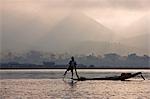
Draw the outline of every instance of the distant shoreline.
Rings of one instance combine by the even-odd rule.
[[[76,68],[79,69],[149,69],[150,71],[150,67],[148,68]],[[67,69],[65,68],[0,68],[1,70],[14,69]]]

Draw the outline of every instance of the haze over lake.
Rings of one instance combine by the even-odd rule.
[[[0,78],[0,99],[150,99],[150,57],[150,4],[150,0],[0,0]],[[73,71],[77,67],[77,71],[80,77],[77,79],[71,79],[72,75],[69,71],[63,81],[63,75],[66,70],[61,68],[66,68],[70,66],[67,70]],[[82,79],[93,79],[90,81],[77,81]],[[139,75],[133,78],[133,72],[134,73]],[[93,69],[95,68],[108,68],[106,69]],[[102,80],[92,80],[95,78],[98,78]],[[107,69],[110,68],[119,68],[118,70],[114,69]],[[129,77],[131,77],[131,79],[124,80]],[[120,69],[122,68],[131,68],[129,69]],[[120,81],[112,81],[115,79]],[[47,69],[49,68],[56,68],[54,69]],[[138,70],[134,68],[139,68]],[[27,69],[20,69],[25,68]],[[87,68],[89,69],[82,69]]]
[[[11,51],[20,52],[29,50],[33,50],[46,51],[56,53],[64,53],[66,52],[74,54],[87,54],[93,52],[100,54],[112,52],[118,53],[123,55],[134,52],[138,54],[149,54],[149,40],[150,28],[149,30],[150,22],[150,4],[149,0],[126,0],[128,1],[122,0],[123,1],[118,0],[114,1],[112,0],[108,1],[102,0],[96,0],[92,1],[86,0],[81,1],[79,0],[73,0],[68,2],[60,0],[50,0],[38,1],[32,0],[28,1],[20,0],[22,1],[14,0],[12,1],[8,0],[4,0],[0,2],[2,6],[1,21],[2,25],[1,38],[1,46],[2,52]],[[108,45],[110,46],[103,46]]]

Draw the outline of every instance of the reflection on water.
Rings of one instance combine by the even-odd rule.
[[[2,82],[1,93],[2,99],[149,99],[150,93],[150,88],[149,90],[150,82],[149,80],[140,80],[134,81],[136,80],[130,81],[79,81],[74,83],[74,82],[67,80],[65,82],[61,79],[15,79],[7,79],[3,80],[0,80],[1,84]]]
[[[1,79],[61,79],[63,76],[65,69],[32,69],[30,70],[0,70],[0,75]],[[148,79],[150,79],[150,70],[139,70],[141,69],[134,70],[124,69],[120,70],[114,69],[116,70],[112,69],[78,69],[78,72],[79,76],[86,77],[103,77],[114,76],[118,76],[123,72],[131,72],[135,73],[136,72],[142,72],[144,77]],[[69,78],[71,77],[71,73],[68,73],[66,77]]]

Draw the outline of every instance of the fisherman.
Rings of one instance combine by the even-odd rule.
[[[64,74],[64,78],[69,70],[70,72],[71,70],[72,76],[71,80],[72,78],[73,80],[73,76],[74,72],[73,74],[73,69],[75,69],[75,72],[78,79],[79,79],[79,77],[77,73],[76,66],[77,66],[76,61],[75,61],[73,56],[72,56],[70,61],[69,62],[69,66],[65,72]]]

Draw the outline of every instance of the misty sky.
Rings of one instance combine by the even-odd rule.
[[[9,13],[9,12],[14,14],[14,15],[18,13],[23,13],[28,15],[32,17],[36,17],[40,19],[42,22],[46,22],[45,17],[47,17],[50,19],[48,20],[55,19],[54,17],[63,17],[64,14],[66,14],[70,13],[75,10],[84,12],[85,13],[93,18],[98,21],[106,25],[111,28],[115,28],[113,27],[118,26],[120,27],[128,25],[138,19],[144,16],[147,16],[150,12],[150,1],[148,0],[2,0],[2,9],[3,9]]]
[[[40,39],[54,27],[64,18],[70,14],[76,12],[81,12],[100,23],[116,32],[116,34],[121,36],[128,35],[130,34],[125,34],[118,32],[125,28],[129,26],[133,23],[143,18],[149,18],[150,16],[150,0],[0,0],[1,11],[0,15],[1,17],[0,23],[2,23],[1,26],[1,32],[0,30],[1,35],[1,39],[10,39],[8,40],[3,40],[1,44],[5,45],[5,43],[9,46],[16,45],[19,41],[22,44],[26,45],[26,43],[35,42],[35,41]],[[23,42],[22,37],[28,37],[28,41],[24,41]],[[10,38],[15,38],[15,36],[17,40],[12,39]],[[12,43],[7,43],[9,42],[14,42]]]

